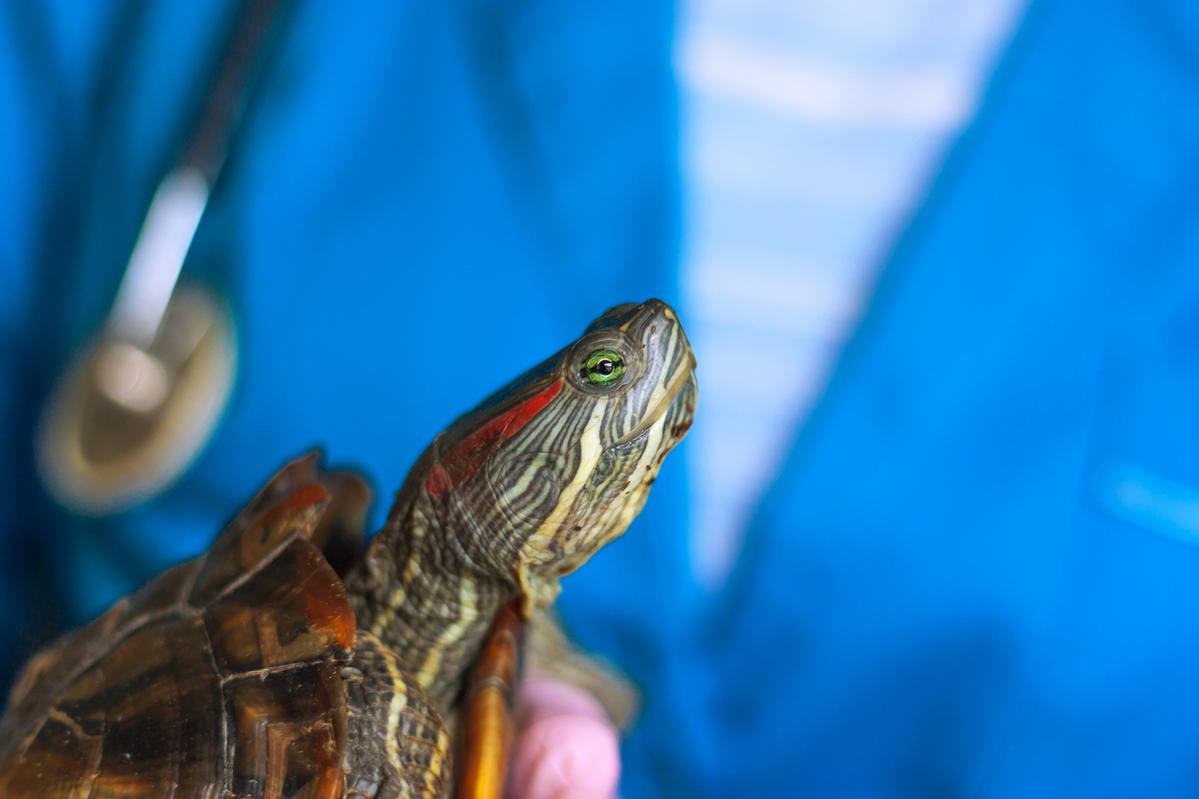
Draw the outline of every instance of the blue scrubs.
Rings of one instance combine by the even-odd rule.
[[[628,534],[566,583],[562,603],[580,638],[626,668],[646,689],[644,718],[626,745],[623,796],[1183,796],[1199,788],[1199,692],[1192,686],[1199,641],[1199,7],[1185,2],[1035,2],[998,69],[977,119],[955,146],[929,196],[891,253],[865,319],[751,526],[745,553],[727,590],[703,596],[687,574],[683,459],[670,459],[646,512]],[[187,267],[232,300],[240,328],[243,371],[219,434],[183,481],[147,506],[101,523],[70,517],[42,495],[30,468],[32,425],[50,382],[107,308],[148,198],[181,135],[230,9],[216,4],[91,7],[14,3],[0,49],[0,152],[22,154],[0,160],[0,505],[4,551],[3,640],[90,615],[167,563],[196,552],[263,478],[290,455],[324,442],[332,462],[362,465],[388,497],[430,434],[516,371],[575,335],[586,319],[618,300],[675,294],[677,189],[669,8],[641,4],[380,3],[373,14],[349,17],[332,2],[292,10]]]

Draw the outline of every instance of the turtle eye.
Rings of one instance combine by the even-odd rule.
[[[583,362],[580,368],[580,376],[585,382],[599,386],[608,386],[618,381],[625,371],[626,367],[623,357],[619,354],[610,350],[599,350],[590,354]]]

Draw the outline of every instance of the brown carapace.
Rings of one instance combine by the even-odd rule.
[[[652,300],[613,309],[592,324],[580,339],[494,395],[439,435],[411,471],[383,528],[360,558],[352,544],[370,498],[363,482],[348,472],[321,472],[315,455],[299,459],[278,473],[221,533],[205,555],[168,571],[82,629],[67,635],[32,659],[14,687],[0,727],[0,796],[15,799],[213,799],[220,797],[323,799],[389,799],[444,796],[464,777],[451,766],[461,722],[483,742],[460,757],[469,768],[464,787],[502,781],[508,703],[515,680],[514,647],[521,614],[540,612],[557,594],[557,581],[626,528],[639,509],[664,457],[689,427],[695,404],[694,356],[671,308]],[[465,690],[472,663],[479,678]]]

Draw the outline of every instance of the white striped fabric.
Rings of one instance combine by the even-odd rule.
[[[948,144],[972,114],[993,63],[1023,9],[1024,0],[695,0],[685,7],[676,62],[682,85],[685,210],[683,287],[690,334],[700,363],[701,406],[692,435],[694,566],[702,582],[716,586],[727,574],[756,501],[776,472],[793,436],[818,394],[874,283],[876,268],[899,227],[921,197]]]

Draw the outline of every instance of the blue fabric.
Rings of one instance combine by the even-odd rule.
[[[645,716],[625,748],[624,796],[1183,796],[1199,787],[1199,698],[1191,676],[1199,651],[1199,7],[1183,2],[1045,2],[1033,5],[980,110],[889,260],[867,317],[753,523],[745,554],[727,591],[703,599],[686,575],[684,474],[674,457],[637,527],[565,584],[564,607],[581,638],[626,667],[646,688]],[[31,426],[50,381],[107,307],[148,196],[186,121],[188,90],[198,86],[228,10],[202,3],[112,6],[107,14],[73,14],[65,1],[54,14],[14,3],[0,53],[0,147],[23,157],[0,159],[0,430],[4,551],[2,634],[81,620],[163,565],[201,548],[230,511],[287,456],[324,441],[332,461],[360,463],[389,495],[432,432],[518,369],[574,335],[585,319],[617,300],[675,293],[676,157],[668,8],[548,3],[381,4],[352,18],[333,3],[304,4],[293,12],[188,266],[232,298],[240,327],[243,366],[232,408],[200,462],[175,488],[146,507],[98,524],[66,516],[42,496],[30,469]],[[62,619],[47,618],[45,596],[61,598]]]
[[[1199,68],[1199,9],[1181,4],[1045,3],[1033,7],[997,73],[979,118],[955,148],[932,192],[893,253],[867,315],[813,418],[799,434],[788,462],[756,516],[736,577],[706,633],[687,653],[697,676],[656,693],[658,730],[645,733],[664,780],[710,796],[1179,796],[1199,785],[1199,697],[1190,668],[1199,656],[1199,439],[1199,226]],[[678,748],[667,731],[687,728],[695,739]]]
[[[0,144],[21,157],[0,159],[0,298],[4,545],[28,554],[3,565],[5,641],[85,620],[163,566],[203,549],[224,520],[286,459],[322,444],[331,462],[358,465],[378,482],[377,521],[413,461],[435,432],[521,370],[576,337],[596,314],[630,298],[674,298],[677,224],[674,88],[666,45],[673,21],[669,6],[597,6],[588,13],[568,13],[556,3],[375,3],[349,15],[339,2],[297,3],[289,10],[184,271],[229,298],[239,329],[241,369],[232,403],[216,438],[177,487],[140,509],[100,522],[71,517],[45,498],[31,467],[33,427],[51,382],[107,311],[153,189],[189,126],[237,4],[110,4],[101,14],[76,14],[74,1],[10,4],[0,55]],[[686,553],[678,536],[630,538],[632,549],[671,546]],[[9,648],[4,675],[23,654]]]

